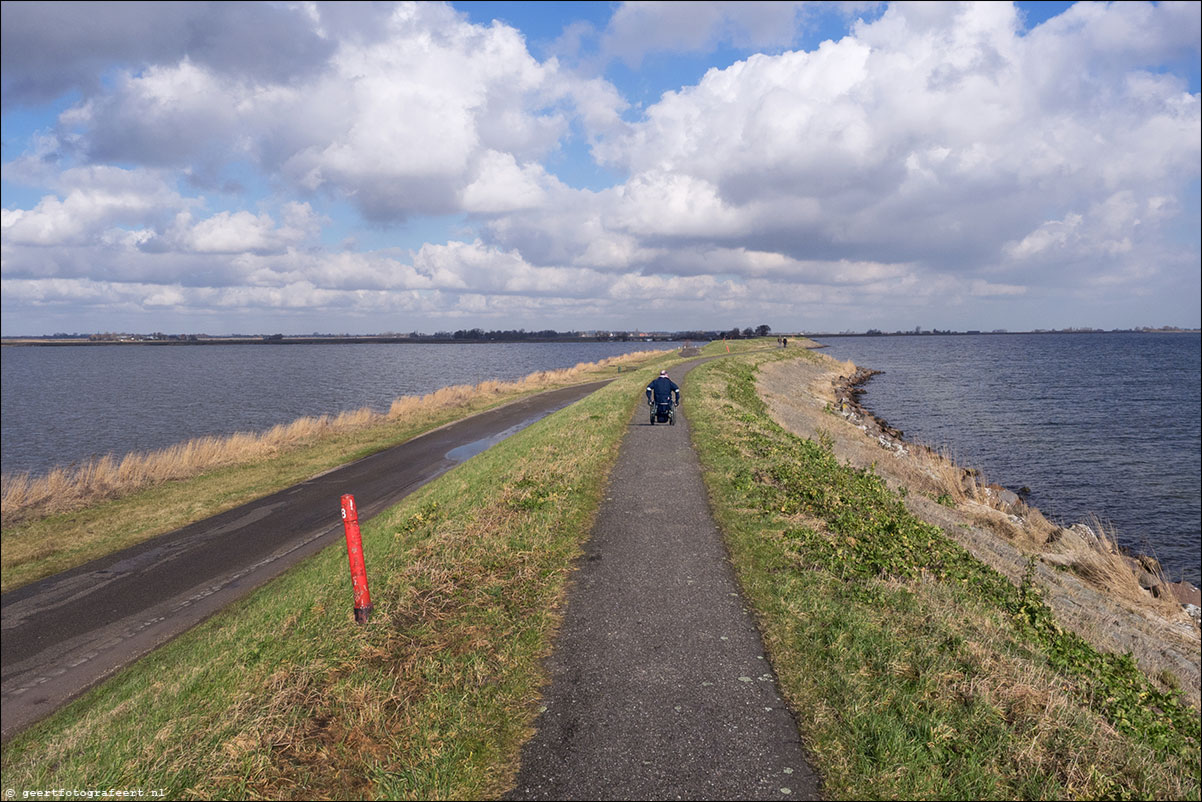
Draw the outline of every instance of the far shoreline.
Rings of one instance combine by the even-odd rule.
[[[621,338],[599,337],[500,339],[477,339],[388,337],[366,335],[341,337],[286,337],[275,339],[269,337],[221,338],[152,340],[148,339],[128,340],[113,340],[10,338],[0,339],[0,347],[34,347],[105,346],[130,347],[145,346],[154,347],[177,346],[247,345],[330,345],[353,344],[474,344],[611,343],[665,343],[684,342],[675,338],[652,337],[635,337]]]
[[[685,335],[699,332],[656,332],[619,335],[604,334],[550,337],[504,337],[468,338],[398,335],[248,335],[243,336],[173,335],[123,335],[117,339],[91,339],[92,334],[77,337],[21,336],[0,337],[0,347],[128,346],[277,345],[380,344],[485,344],[508,343],[607,343],[630,342],[667,343],[722,339],[722,332],[708,332],[710,339]],[[880,331],[827,333],[786,333],[775,335],[796,339],[806,338],[812,340],[857,337],[942,337],[1055,335],[1162,334],[1202,334],[1202,329],[1194,329],[1166,327],[1158,329],[1147,328],[1102,330],[1098,329],[959,331],[945,330],[884,332]]]

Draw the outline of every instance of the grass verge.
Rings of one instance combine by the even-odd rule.
[[[777,351],[710,362],[689,375],[694,441],[703,462],[716,516],[725,532],[739,579],[758,614],[765,643],[829,796],[836,798],[1199,798],[1199,718],[1175,693],[1160,692],[1128,657],[1099,653],[1080,638],[1060,628],[1030,581],[1016,585],[975,559],[937,528],[915,518],[877,475],[838,463],[827,445],[793,436],[771,419],[754,386],[757,365],[768,359],[810,356]]]
[[[768,337],[761,338],[750,338],[734,340],[715,340],[700,348],[700,353],[704,356],[716,356],[730,354],[739,354],[751,351],[759,351],[779,348],[779,344],[774,338]],[[789,347],[802,347],[800,343],[807,342],[802,338],[793,338],[794,345]]]
[[[533,425],[439,478],[362,527],[375,612],[368,627],[353,626],[344,547],[330,547],[11,741],[3,751],[4,786],[15,789],[163,788],[168,798],[431,799],[497,796],[512,783],[521,743],[529,733],[543,677],[540,660],[548,653],[568,574],[599,505],[603,485],[650,370],[623,377],[585,399]]]
[[[63,469],[39,480],[4,476],[4,522],[0,534],[0,588],[3,592],[71,568],[308,479],[314,475],[410,439],[445,424],[543,390],[615,376],[653,360],[663,361],[666,352],[640,352],[558,371],[538,372],[516,382],[484,382],[478,385],[443,388],[426,396],[398,398],[387,413],[359,410],[331,418],[305,418],[266,432],[194,441],[150,454],[131,454],[123,460],[104,459],[77,468],[76,475]]]

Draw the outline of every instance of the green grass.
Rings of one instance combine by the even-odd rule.
[[[1176,694],[1158,692],[1129,657],[1103,654],[1058,626],[1030,583],[1015,584],[976,560],[936,528],[913,517],[878,476],[840,464],[825,444],[797,438],[774,423],[755,389],[756,362],[788,356],[779,351],[711,362],[690,375],[688,385],[695,443],[703,461],[717,518],[726,532],[738,575],[757,613],[772,660],[831,798],[1199,798],[1199,718]]]
[[[20,789],[137,787],[165,789],[171,798],[476,798],[499,795],[511,782],[521,743],[529,733],[544,676],[539,661],[548,654],[568,574],[600,502],[602,486],[649,371],[639,371],[534,425],[460,466],[362,527],[375,614],[367,627],[353,625],[345,547],[333,546],[161,649],[50,718],[15,738],[3,751],[4,786]]]
[[[700,349],[700,353],[704,356],[716,356],[728,354],[737,354],[768,349],[779,349],[779,345],[774,337],[764,337],[733,340],[716,340],[707,344]],[[806,341],[804,338],[790,338],[790,349],[795,347],[801,349]]]

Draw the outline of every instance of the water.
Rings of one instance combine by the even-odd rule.
[[[905,432],[906,439],[944,448],[962,464],[980,469],[988,480],[1013,489],[1030,487],[1029,501],[1053,520],[1067,525],[1094,515],[1117,528],[1122,545],[1157,556],[1170,576],[1199,584],[1199,542],[1202,529],[1200,410],[1200,337],[1195,334],[1113,334],[1064,335],[1060,334],[873,337],[833,337],[823,341],[830,356],[886,372],[869,380],[862,401],[874,414]]]
[[[447,459],[453,462],[463,462],[499,443],[536,422],[551,412],[546,412],[527,419],[492,435],[451,449],[445,455]]]
[[[262,430],[300,418],[368,407],[384,412],[398,396],[424,394],[445,386],[492,380],[514,380],[540,370],[560,369],[634,351],[678,348],[680,343],[606,342],[559,343],[259,345],[7,347],[2,349],[2,448],[0,452],[3,473],[42,473],[57,465],[68,465],[95,456],[153,450],[200,436]]]

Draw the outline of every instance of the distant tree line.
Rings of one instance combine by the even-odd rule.
[[[761,324],[753,329],[749,327],[744,329],[734,328],[726,332],[719,333],[721,337],[727,339],[738,339],[758,337],[767,337],[771,332],[771,327],[765,324]]]
[[[441,339],[472,340],[502,340],[509,341],[532,340],[554,339],[580,337],[580,333],[576,331],[561,332],[549,329],[534,331],[527,331],[523,329],[511,330],[490,330],[486,331],[480,328],[475,328],[467,330],[461,329],[449,334],[445,332],[438,332],[434,336]]]
[[[602,331],[590,332],[568,331],[562,332],[549,329],[535,331],[517,330],[484,330],[479,328],[457,330],[453,332],[439,331],[432,336],[436,339],[472,340],[501,340],[508,341],[562,339],[586,337],[606,337],[619,340],[646,338],[646,333],[627,331]],[[694,340],[737,339],[769,336],[772,328],[764,323],[754,328],[734,328],[728,331],[708,330],[696,330],[669,332],[658,332],[655,336],[667,336],[679,340]],[[415,333],[414,337],[426,337]]]

